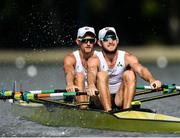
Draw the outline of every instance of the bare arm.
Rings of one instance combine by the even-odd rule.
[[[69,91],[75,91],[74,80],[75,71],[74,70],[74,66],[76,61],[75,60],[75,56],[74,58],[73,54],[69,54],[65,56],[64,61],[64,68],[66,83],[66,90]]]
[[[91,57],[88,61],[88,75],[87,73],[88,77],[88,89],[87,91],[90,96],[91,96],[95,95],[95,91],[97,91],[96,84],[96,80],[98,71],[99,63],[100,65],[99,60],[97,57]]]
[[[155,79],[152,74],[148,69],[148,68],[145,67],[139,63],[138,59],[134,56],[128,53],[127,52],[125,56],[126,66],[132,67],[131,68],[140,75],[140,77],[144,79],[145,81],[149,82],[152,87],[155,88],[161,87],[161,83],[160,81]]]

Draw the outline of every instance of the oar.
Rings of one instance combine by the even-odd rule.
[[[66,89],[54,89],[56,90],[50,89],[52,90],[30,90],[29,92],[33,93],[34,94],[45,94],[54,93],[58,93],[67,92]],[[75,91],[76,91],[76,90],[75,89]]]
[[[34,94],[44,94],[59,93],[63,93],[68,92],[64,89],[57,89],[53,90],[54,89],[50,90],[32,90],[28,91],[29,93]],[[8,98],[12,96],[13,98],[16,94],[17,97],[25,92],[18,91],[14,92],[15,91],[6,90],[2,90],[0,93],[1,96],[0,99],[3,99],[2,96],[6,97],[4,98],[5,100],[7,96]]]
[[[134,100],[137,101],[143,102],[150,101],[160,99],[174,96],[180,95],[180,92],[176,92],[174,93],[173,93],[162,95],[149,97],[136,99]]]
[[[177,91],[175,90],[180,90],[180,86],[176,86],[175,84],[164,84],[160,87],[162,88],[154,89],[150,87],[152,86],[142,86],[144,85],[140,86],[136,86],[136,89],[144,90],[148,90],[149,91],[138,92],[137,91],[136,96],[144,94],[153,93],[155,93],[157,91],[161,91],[165,94],[166,93],[171,93]]]
[[[137,87],[136,85],[136,89],[147,90],[151,90],[152,89],[151,86],[138,85]]]
[[[47,90],[25,90],[33,94],[43,94],[58,93],[67,92],[66,89],[51,89]],[[8,90],[4,90],[3,92],[4,96],[11,96],[13,93],[18,94],[19,92],[20,91],[16,91],[12,90],[14,91]],[[78,89],[75,89],[75,91],[78,91]],[[2,94],[2,91],[1,92]]]
[[[37,94],[42,94],[57,93],[66,92],[66,89],[50,89],[48,90],[26,90],[29,91],[30,93]],[[3,90],[4,97],[5,96],[11,96],[13,93],[14,91],[14,94],[18,94],[19,92],[20,91],[15,91],[13,88],[13,91],[7,90]],[[159,91],[162,89],[156,90],[154,90],[150,87],[152,86],[146,86],[140,85],[135,87],[137,88],[135,89],[150,90],[155,91]],[[168,85],[169,86],[163,85],[162,88],[166,88],[166,87],[175,89],[179,89],[180,91],[180,86],[171,86],[171,87]],[[147,92],[142,92],[142,94],[144,94]],[[136,94],[139,95],[140,95],[140,93]],[[149,91],[148,93],[150,93]],[[2,94],[2,91],[1,92]]]
[[[180,90],[180,86],[176,86],[175,84],[164,84],[160,87],[162,88],[173,89]],[[147,90],[151,90],[154,89],[150,86],[148,86],[144,85],[146,86],[140,85],[135,87],[137,88],[136,89]]]
[[[178,89],[177,92],[169,93],[170,94],[167,93],[163,95],[161,95],[149,97],[136,99],[135,100],[131,102],[132,107],[136,108],[140,108],[142,102],[145,102],[154,100],[161,99],[174,96],[180,95],[180,91]]]
[[[136,95],[137,96],[145,94],[154,93],[158,91],[162,91],[162,93],[163,95],[149,97],[136,99],[133,101],[132,101],[131,105],[135,106],[140,107],[142,101],[143,102],[150,101],[154,100],[159,99],[170,97],[180,95],[180,86],[175,86],[175,84],[170,85],[172,84],[170,84],[166,85],[168,84],[164,84],[163,86],[162,84],[162,87],[158,89],[152,89],[151,86],[137,86],[136,89],[138,89],[149,90],[147,91],[137,92]]]
[[[18,92],[20,93],[15,93],[14,98],[11,94],[11,96],[0,96],[0,99],[10,99],[23,100],[27,101],[36,99],[41,98],[55,97],[59,97],[74,96],[83,95],[87,95],[87,93],[85,92],[67,92],[55,93],[51,93],[35,94],[28,91],[27,91],[23,93]]]
[[[156,89],[152,89],[154,90],[142,91],[138,92],[134,95],[136,96],[148,94],[153,93],[155,93],[163,90],[161,89],[156,90],[158,89]]]
[[[33,94],[44,94],[55,93],[68,92],[64,89],[57,89],[53,90],[54,89],[50,90],[29,90],[27,91]],[[8,90],[4,90],[3,94],[5,95],[3,96],[11,96],[12,95],[14,91]],[[15,94],[17,94],[21,91],[15,91]],[[2,94],[2,91],[1,92]]]

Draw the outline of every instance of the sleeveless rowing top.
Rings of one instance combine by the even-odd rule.
[[[98,54],[97,55],[100,61],[100,66],[99,71],[107,71],[109,76],[109,85],[110,93],[115,93],[119,90],[122,80],[122,75],[125,69],[126,69],[125,64],[125,51],[118,50],[118,56],[114,67],[113,68],[109,68],[102,52],[98,52]]]
[[[80,54],[79,50],[77,50],[73,52],[73,54],[76,60],[75,71],[75,72],[79,73],[83,73],[85,76],[85,86],[87,86],[87,70],[83,65],[81,61]],[[97,54],[97,51],[94,51],[94,54]]]

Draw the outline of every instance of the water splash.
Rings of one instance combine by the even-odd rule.
[[[68,13],[60,13],[55,9],[39,9],[39,12],[35,6],[32,6],[31,12],[28,14],[24,20],[24,24],[25,28],[23,32],[21,34],[21,42],[24,47],[32,48],[36,48],[38,47],[39,49],[46,48],[55,48],[67,46],[72,45],[74,45],[74,33],[76,30],[76,24],[74,20],[71,16],[68,15]],[[61,14],[63,15],[58,15]]]

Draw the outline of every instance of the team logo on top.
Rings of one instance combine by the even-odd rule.
[[[85,30],[89,30],[89,28],[85,28]]]
[[[105,68],[104,64],[102,68],[105,69]]]
[[[118,67],[122,67],[123,65],[119,62],[117,65]]]

